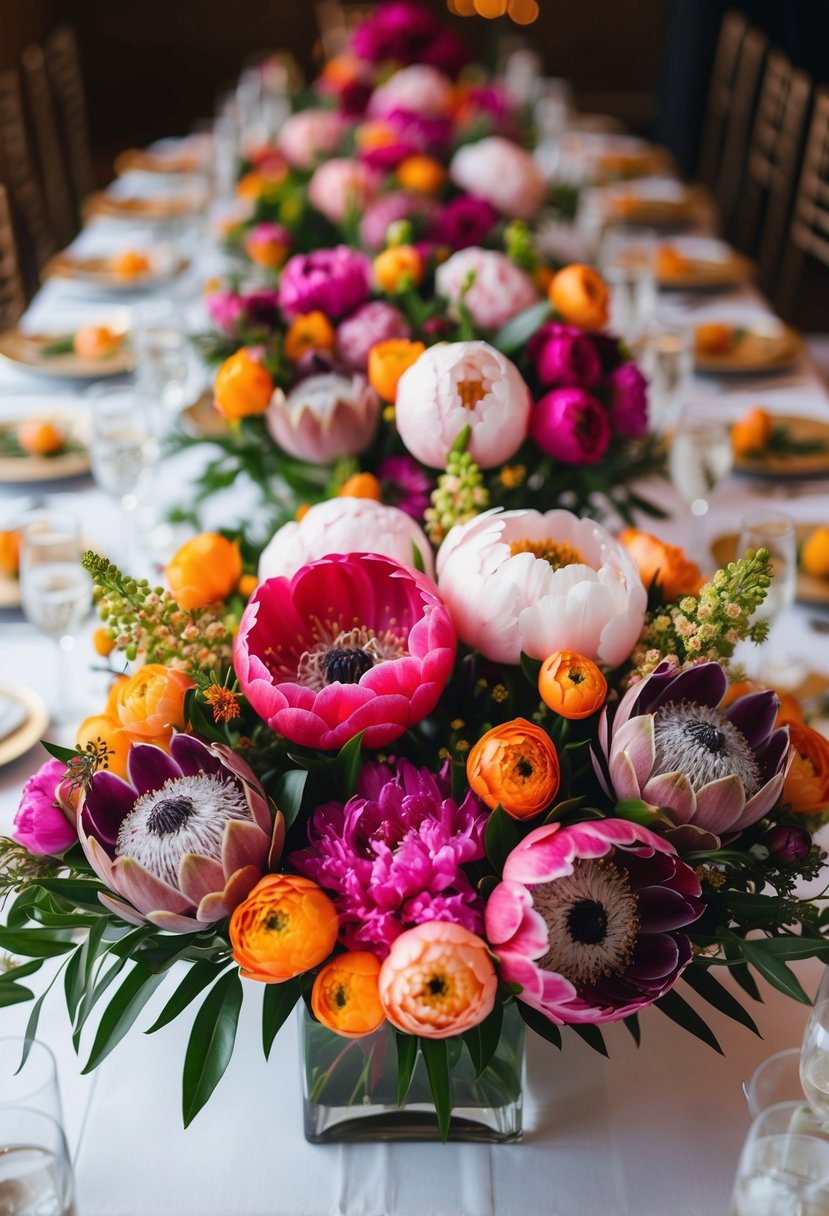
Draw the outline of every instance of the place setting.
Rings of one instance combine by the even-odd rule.
[[[129,313],[122,311],[101,315],[100,321],[46,331],[32,329],[18,325],[0,332],[0,358],[16,369],[44,379],[87,381],[122,376],[132,370],[134,357],[129,338]]]
[[[70,284],[77,290],[95,293],[119,294],[154,291],[169,284],[189,269],[191,260],[178,254],[173,246],[157,244],[149,248],[143,249],[126,246],[110,254],[85,255],[66,250],[56,256],[45,266],[44,277]]]

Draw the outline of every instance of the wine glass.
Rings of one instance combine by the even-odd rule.
[[[139,390],[153,406],[160,406],[163,410],[176,411],[183,405],[190,375],[190,355],[188,338],[178,325],[172,309],[155,306],[135,309],[133,313],[133,342],[136,364],[136,382]]]
[[[797,553],[795,520],[783,512],[763,509],[742,517],[737,553],[739,557],[748,549],[757,550],[761,548],[768,550],[771,560],[773,577],[764,600],[755,612],[753,620],[768,620],[770,628],[780,615],[794,603],[797,573]],[[801,673],[798,669],[799,665],[785,655],[770,656],[769,641],[762,646],[760,660],[761,676],[771,684],[783,686],[796,684]]]
[[[62,1115],[60,1097],[54,1055],[44,1043],[38,1040],[31,1041],[25,1062],[21,1064],[26,1041],[23,1036],[9,1036],[0,1038],[0,1109],[9,1106],[22,1107],[39,1110],[60,1122]]]
[[[710,508],[710,502],[714,489],[729,473],[733,460],[730,430],[723,422],[699,420],[687,410],[682,413],[670,441],[668,460],[671,480],[676,491],[691,513],[691,532],[688,548],[690,557],[705,565],[705,556],[701,551],[703,547],[703,521]]]
[[[150,490],[154,468],[159,456],[159,447],[146,401],[133,386],[95,386],[89,394],[92,411],[92,435],[90,450],[93,475],[99,486],[119,502],[123,513],[125,541],[124,563],[129,568],[136,555],[136,516],[138,507]]]
[[[611,291],[611,328],[622,336],[629,345],[644,334],[651,322],[655,308],[657,295],[655,269],[656,247],[654,235],[647,233],[633,233],[622,225],[605,228],[600,247],[600,266],[602,274]]]
[[[829,1122],[829,967],[825,969],[805,1031],[800,1054],[800,1078],[803,1091],[815,1116],[822,1121]]]
[[[643,370],[649,381],[649,399],[651,415],[658,430],[665,431],[673,425],[686,387],[693,369],[693,342],[692,331],[687,327],[659,322],[650,326],[644,340],[642,360]]]
[[[83,549],[78,519],[67,513],[47,510],[33,513],[27,518],[22,529],[20,551],[20,582],[22,607],[27,618],[40,630],[54,639],[56,654],[56,696],[52,711],[52,719],[58,723],[71,717],[74,709],[67,699],[73,686],[71,658],[76,633],[90,612],[92,605],[92,580],[81,564]]]
[[[733,1216],[829,1216],[829,1140],[804,1103],[786,1102],[769,1107],[756,1118],[749,1132],[739,1161],[733,1194]]]
[[[7,1216],[74,1216],[74,1180],[65,1136],[60,1121],[40,1111],[24,1107],[4,1106],[0,1108],[0,1212]]]

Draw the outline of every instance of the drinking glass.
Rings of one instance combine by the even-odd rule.
[[[178,411],[184,403],[190,372],[189,338],[175,325],[173,316],[161,312],[156,315],[137,312],[133,329],[133,341],[136,363],[136,380],[139,390],[153,406],[159,406],[168,411]]]
[[[760,1114],[751,1127],[743,1149],[737,1171],[733,1195],[733,1216],[829,1216],[829,1140],[804,1103],[789,1102],[772,1106]]]
[[[770,629],[780,615],[794,603],[797,573],[797,551],[795,521],[784,513],[772,510],[759,510],[742,518],[737,552],[739,557],[748,549],[767,548],[771,559],[773,577],[765,599],[754,614],[754,620],[768,620]],[[768,640],[760,649],[760,676],[772,684],[782,686],[798,684],[802,664],[792,661],[791,657],[777,653]]]
[[[646,234],[635,235],[623,228],[610,227],[605,230],[600,247],[600,266],[602,274],[611,291],[611,328],[622,336],[629,345],[641,338],[651,323],[656,305],[657,291],[655,270],[656,244],[653,236]]]
[[[93,476],[100,487],[120,503],[123,515],[125,542],[124,564],[129,568],[135,557],[137,545],[136,514],[140,503],[150,490],[154,469],[159,453],[159,445],[154,430],[152,414],[147,402],[135,388],[128,386],[111,387],[97,386],[88,393],[92,410],[92,437],[90,448]]]
[[[74,1181],[65,1137],[60,1121],[42,1112],[23,1107],[1,1106],[0,1111],[0,1213],[4,1216],[74,1216]]]
[[[0,1109],[11,1106],[38,1110],[59,1122],[63,1119],[54,1057],[50,1049],[38,1039],[31,1042],[25,1062],[21,1065],[26,1039],[22,1036],[0,1037]]]
[[[733,460],[730,429],[722,422],[697,420],[686,409],[681,416],[671,438],[668,458],[670,477],[676,491],[691,513],[691,532],[688,548],[691,557],[704,565],[706,555],[702,553],[704,534],[703,520],[709,510],[713,491],[731,469]]]
[[[800,1056],[800,1078],[803,1091],[814,1114],[823,1121],[829,1121],[829,968],[826,968],[805,1030]]]
[[[743,1081],[743,1089],[751,1116],[755,1118],[771,1106],[782,1102],[801,1101],[803,1094],[799,1071],[801,1050],[798,1046],[775,1053],[762,1062],[754,1072],[748,1082]]]
[[[76,633],[90,612],[92,605],[92,581],[81,565],[83,549],[79,521],[68,513],[47,510],[33,513],[27,518],[22,529],[20,551],[20,573],[21,603],[26,617],[40,630],[55,640],[55,667],[56,691],[51,713],[54,722],[70,719],[75,709],[68,699],[73,686],[71,657]]]
[[[690,378],[693,366],[693,332],[687,327],[658,323],[651,326],[645,336],[642,361],[643,370],[649,381],[649,397],[650,413],[657,430],[664,431],[671,428],[679,411],[683,394]]]

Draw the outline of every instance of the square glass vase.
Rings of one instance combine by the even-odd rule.
[[[368,1141],[440,1141],[439,1129],[422,1052],[418,1054],[410,1086],[402,1105],[397,1104],[397,1052],[395,1032],[388,1022],[372,1034],[355,1040],[336,1035],[314,1020],[302,1005],[300,1031],[305,1137],[317,1144]],[[476,1077],[470,1053],[461,1039],[449,1040],[452,1096],[452,1111],[448,1140],[507,1143],[521,1139],[525,1046],[524,1025],[514,1002],[505,1008],[501,1036],[493,1057],[481,1075]]]

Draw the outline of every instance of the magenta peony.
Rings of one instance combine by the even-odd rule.
[[[408,64],[420,62],[431,64],[454,78],[468,61],[468,52],[462,39],[452,30],[445,28],[428,8],[411,0],[392,0],[392,2],[379,5],[369,18],[358,25],[352,36],[352,48],[358,58],[373,63],[394,62]]]
[[[532,154],[521,146],[499,136],[491,136],[475,143],[465,144],[456,152],[450,166],[450,177],[462,190],[490,201],[501,214],[510,218],[530,220],[544,203],[547,188],[543,175]]]
[[[340,224],[352,213],[359,214],[379,192],[383,180],[378,172],[359,161],[346,158],[335,158],[322,162],[314,172],[308,187],[308,198],[311,205],[334,224]]]
[[[337,319],[353,311],[366,301],[370,292],[371,264],[368,257],[342,245],[292,257],[284,267],[280,280],[279,301],[284,314],[289,320],[297,315],[319,310],[332,319]]]
[[[63,809],[59,796],[59,789],[66,773],[66,764],[51,757],[35,773],[30,776],[24,785],[19,806],[14,818],[12,836],[35,856],[60,855],[77,840],[77,832],[74,823]]]
[[[497,330],[518,314],[538,302],[538,293],[530,276],[501,252],[474,247],[469,247],[456,253],[438,268],[435,279],[437,292],[456,307],[462,300],[476,325],[485,330]]]
[[[380,400],[363,375],[348,376],[332,372],[323,372],[309,376],[297,384],[286,394],[280,388],[275,391],[265,414],[266,426],[273,440],[285,451],[299,459],[316,464],[329,464],[340,457],[358,454],[368,448],[376,431],[380,413]]]
[[[410,338],[411,328],[399,310],[389,303],[382,301],[372,301],[363,305],[340,323],[337,329],[337,353],[345,365],[351,370],[366,373],[369,353],[372,346],[379,342],[399,338]]]
[[[498,212],[487,200],[464,194],[449,201],[433,224],[428,234],[431,241],[438,245],[444,245],[454,250],[480,245],[487,239],[498,220]]]
[[[575,386],[587,389],[595,387],[603,376],[603,366],[601,357],[592,338],[577,327],[550,321],[541,327],[530,340],[527,347],[528,354],[535,367],[540,383],[547,388]]]
[[[205,304],[211,320],[221,332],[229,336],[233,335],[245,312],[244,303],[241,296],[231,291],[213,292],[206,297]]]
[[[648,421],[647,394],[647,380],[634,362],[628,362],[620,365],[609,374],[605,387],[608,397],[611,422],[614,430],[627,438],[636,439],[643,437],[647,433]]]
[[[606,409],[596,398],[579,388],[556,388],[538,401],[533,411],[530,426],[531,437],[543,452],[564,464],[591,465],[599,462],[609,446],[612,430]]]

